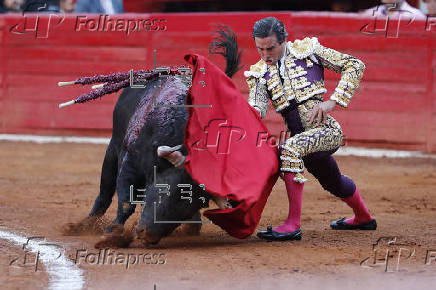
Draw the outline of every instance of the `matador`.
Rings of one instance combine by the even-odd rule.
[[[354,211],[354,217],[348,219],[342,218],[331,223],[331,228],[341,230],[375,230],[377,226],[376,221],[369,213],[353,180],[341,173],[335,160],[332,155],[341,145],[343,137],[341,126],[329,113],[338,105],[346,108],[359,85],[365,69],[364,63],[356,58],[321,45],[316,37],[286,42],[287,32],[282,22],[271,16],[255,22],[253,29],[253,38],[261,59],[244,73],[249,89],[249,104],[256,109],[262,119],[266,116],[270,102],[277,113],[281,114],[291,135],[280,147],[280,169],[283,174],[289,201],[289,216],[282,225],[275,228],[268,226],[266,231],[258,231],[258,237],[269,240],[301,240],[301,214],[303,186],[306,179],[304,175],[305,168],[317,179],[324,189],[343,200]],[[324,85],[324,67],[341,74],[340,80],[329,100],[323,102],[323,96],[327,91]]]

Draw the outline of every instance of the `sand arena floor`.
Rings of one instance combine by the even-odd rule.
[[[84,288],[93,289],[284,289],[387,289],[434,289],[436,278],[436,159],[400,159],[352,157],[336,157],[342,172],[355,180],[371,212],[377,219],[379,227],[377,231],[333,231],[328,227],[331,221],[343,216],[351,216],[351,210],[342,202],[322,189],[310,174],[304,190],[302,222],[303,240],[291,242],[267,242],[260,240],[254,235],[244,240],[235,239],[213,224],[204,224],[200,236],[187,236],[178,231],[155,246],[146,248],[112,249],[114,254],[146,256],[151,258],[126,267],[125,263],[97,264],[83,258],[75,264],[84,272]],[[64,223],[78,221],[87,215],[99,190],[100,172],[106,146],[83,144],[43,144],[12,142],[0,142],[0,229],[32,236],[41,236],[62,246],[67,257],[74,260],[78,250],[83,249],[85,254],[97,254],[94,244],[100,239],[100,235],[63,236],[59,229]],[[2,289],[46,289],[49,285],[49,276],[44,265],[40,264],[37,271],[32,267],[20,267],[18,263],[11,263],[16,257],[23,258],[23,250],[19,246],[0,238],[0,284]],[[284,183],[280,179],[271,194],[258,229],[270,224],[278,225],[287,215],[287,203]],[[107,215],[110,220],[115,217],[116,197]],[[373,245],[382,237],[392,237],[381,241],[374,252]],[[138,210],[128,223],[130,227],[138,217]],[[386,250],[389,250],[388,265],[386,269]],[[387,244],[395,237],[396,243]],[[377,254],[377,263],[373,262]]]

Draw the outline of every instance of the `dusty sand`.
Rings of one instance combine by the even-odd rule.
[[[126,269],[125,264],[95,265],[81,258],[78,264],[85,274],[85,288],[98,289],[154,289],[190,289],[293,289],[298,287],[304,289],[434,289],[436,280],[436,259],[431,259],[425,264],[427,250],[436,255],[436,159],[400,159],[349,157],[336,157],[342,172],[354,179],[371,212],[377,219],[379,227],[377,231],[334,231],[329,228],[330,222],[344,216],[350,217],[352,211],[341,201],[322,189],[310,174],[304,190],[302,222],[303,237],[302,241],[284,242],[265,242],[253,236],[243,240],[232,238],[217,226],[210,224],[204,225],[200,236],[192,237],[176,232],[156,246],[136,249],[113,249],[115,253],[138,255],[152,254],[161,255],[159,264],[147,264],[143,261]],[[42,236],[63,246],[68,256],[74,260],[77,250],[84,249],[89,253],[99,253],[93,246],[100,239],[100,235],[62,236],[59,227],[68,222],[77,222],[87,215],[98,192],[101,166],[107,146],[82,144],[42,144],[11,142],[0,142],[0,229],[20,232],[30,236],[35,235]],[[0,239],[0,283],[2,289],[45,289],[48,285],[48,276],[42,265],[36,273],[32,267],[20,267],[9,265],[12,259],[23,254],[20,247]],[[284,183],[279,180],[270,196],[258,229],[264,229],[268,224],[278,225],[287,215],[287,203]],[[378,252],[379,263],[374,266],[371,259],[360,266],[361,261],[368,257],[374,257],[373,245],[380,237],[397,237],[397,243],[404,246],[381,246]],[[388,248],[392,251],[386,273],[382,258]],[[116,197],[107,215],[110,220],[115,216]],[[398,248],[404,248],[397,268]],[[131,225],[138,217],[138,210],[127,224]],[[405,257],[414,250],[414,255],[409,258]]]

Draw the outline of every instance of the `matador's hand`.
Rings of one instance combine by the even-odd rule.
[[[331,112],[335,107],[337,103],[333,100],[328,100],[314,106],[309,121],[311,124],[315,119],[317,120],[316,125],[317,127],[321,122],[323,123],[325,122],[327,115],[327,113]]]

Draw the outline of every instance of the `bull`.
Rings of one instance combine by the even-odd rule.
[[[145,244],[156,244],[164,237],[169,235],[184,221],[192,221],[184,226],[192,234],[199,234],[201,227],[200,209],[208,206],[210,197],[222,208],[229,205],[221,198],[211,196],[201,185],[196,183],[182,166],[183,158],[187,153],[184,143],[184,131],[188,118],[188,110],[184,106],[189,86],[182,75],[169,75],[163,78],[154,72],[149,72],[143,88],[126,87],[126,80],[116,83],[107,84],[106,92],[103,87],[95,96],[100,96],[104,93],[111,93],[124,86],[113,112],[113,132],[104,159],[101,172],[100,191],[88,216],[82,222],[67,225],[63,232],[70,234],[80,232],[80,229],[92,227],[104,215],[111,204],[115,191],[117,192],[118,204],[116,217],[104,230],[106,236],[121,236],[125,230],[123,225],[134,212],[137,204],[142,204],[142,210],[135,232],[136,238]],[[218,37],[210,43],[209,53],[222,54],[226,60],[226,75],[231,77],[240,69],[239,65],[241,57],[236,40],[236,35],[227,26],[218,26]],[[95,247],[107,245],[100,242]]]

